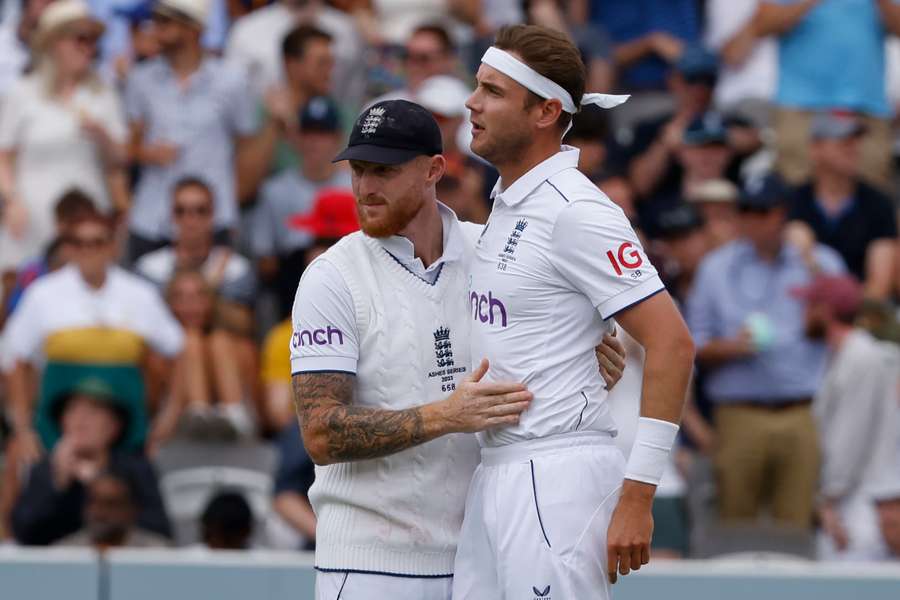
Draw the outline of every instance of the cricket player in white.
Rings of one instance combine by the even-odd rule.
[[[468,484],[478,461],[478,444],[470,432],[516,423],[532,397],[521,383],[478,383],[489,367],[485,361],[469,375],[469,329],[465,290],[474,244],[483,227],[459,222],[453,212],[435,199],[435,184],[444,171],[439,127],[423,107],[400,100],[379,103],[363,112],[355,126],[347,149],[335,160],[349,160],[362,231],[347,236],[309,265],[300,282],[294,307],[291,351],[294,391],[305,447],[317,465],[316,480],[308,495],[317,516],[317,600],[391,598],[423,600],[450,600],[454,558]],[[621,376],[621,346],[609,341],[600,358],[607,370],[603,375],[611,385]]]
[[[484,380],[523,381],[535,398],[516,424],[479,433],[483,456],[470,488],[455,566],[453,600],[583,600],[609,598],[609,584],[649,561],[652,499],[676,435],[694,357],[693,343],[686,327],[622,211],[577,169],[579,150],[561,145],[561,139],[580,103],[612,107],[625,98],[584,93],[585,69],[576,47],[563,35],[540,27],[519,25],[501,29],[477,72],[477,88],[468,101],[473,127],[472,150],[497,168],[501,176],[493,192],[493,211],[476,247],[469,283],[471,357],[488,357],[492,368]],[[594,362],[593,348],[612,326],[613,317],[646,351],[639,425],[628,465],[613,442],[616,430]]]

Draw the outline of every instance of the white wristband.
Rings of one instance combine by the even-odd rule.
[[[649,484],[658,485],[668,463],[668,456],[674,444],[679,429],[678,425],[667,421],[646,417],[640,417],[633,447],[626,467],[625,478]]]

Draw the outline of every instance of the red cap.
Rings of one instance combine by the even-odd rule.
[[[319,191],[314,200],[313,209],[308,213],[291,215],[287,220],[288,226],[311,234],[318,239],[338,239],[359,229],[355,198],[350,190],[342,188],[326,188]]]
[[[843,275],[838,276],[832,275],[824,275],[818,277],[807,286],[794,288],[791,292],[794,297],[804,300],[808,304],[823,304],[831,308],[835,314],[842,317],[851,318],[859,311],[863,300],[863,292],[862,287],[853,276]]]

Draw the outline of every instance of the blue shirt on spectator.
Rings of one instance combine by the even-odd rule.
[[[126,90],[126,110],[129,121],[144,124],[144,143],[169,143],[180,147],[175,163],[165,166],[143,165],[130,216],[130,230],[144,238],[156,240],[171,237],[171,193],[173,185],[180,179],[188,176],[199,177],[212,187],[215,203],[215,223],[218,230],[236,227],[238,214],[234,171],[235,137],[251,135],[257,129],[258,115],[256,98],[250,91],[242,71],[217,58],[207,58],[185,84],[179,83],[168,63],[162,58],[153,59],[137,66],[130,76]]]
[[[725,363],[709,371],[705,381],[705,390],[714,403],[751,402],[763,404],[780,400],[812,397],[817,390],[826,365],[826,350],[823,344],[811,341],[805,336],[805,308],[802,301],[792,296],[791,290],[810,283],[812,276],[799,251],[793,246],[785,245],[774,262],[763,261],[749,242],[740,240],[726,245],[707,256],[700,265],[693,287],[686,303],[686,317],[697,347],[701,348],[714,339],[736,338],[747,325],[750,315],[763,314],[773,329],[771,344],[751,357]],[[819,245],[815,250],[816,260],[825,273],[843,273],[845,268],[840,256],[832,249]]]
[[[619,44],[632,41],[655,31],[667,32],[689,44],[699,42],[700,37],[700,15],[697,0],[592,0],[591,9],[591,20],[603,26],[609,33],[614,43]],[[621,76],[621,82],[625,88],[652,89],[663,89],[669,66],[662,58],[654,55],[645,58],[624,70]]]
[[[876,0],[821,0],[798,24],[779,39],[779,76],[776,97],[778,105],[806,110],[848,109],[879,117],[888,117],[891,113],[885,86],[885,31]],[[795,4],[801,0],[776,0],[780,4]]]

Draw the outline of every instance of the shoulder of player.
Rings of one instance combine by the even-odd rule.
[[[133,299],[152,302],[156,302],[161,300],[160,290],[155,284],[141,276],[128,271],[118,266],[113,266],[108,270],[109,284],[114,292]]]
[[[348,259],[352,259],[349,252],[350,246],[362,243],[362,232],[358,231],[345,236],[327,250],[312,261],[304,271],[300,279],[300,289],[310,290],[319,286],[327,285],[331,282],[338,283],[350,295],[350,287],[346,280],[344,266]]]
[[[579,171],[572,169],[568,169],[549,178],[544,183],[544,193],[555,194],[564,202],[563,206],[578,206],[578,210],[589,210],[610,211],[616,213],[622,213],[621,209],[600,189],[588,178]]]
[[[486,225],[464,221],[458,221],[459,227],[463,237],[466,243],[467,247],[474,247]]]

